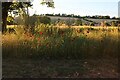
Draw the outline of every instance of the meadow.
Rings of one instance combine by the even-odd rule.
[[[118,75],[117,69],[118,57],[118,46],[120,42],[119,39],[119,31],[118,27],[105,27],[79,26],[70,26],[72,27],[61,26],[45,25],[41,24],[36,26],[34,31],[33,33],[27,32],[24,29],[22,25],[20,25],[16,27],[15,28],[16,33],[11,33],[7,32],[4,34],[2,36],[3,66],[8,66],[9,63],[9,67],[8,67],[4,69],[3,67],[3,76],[6,77],[42,77],[40,76],[47,77],[97,77],[117,77]],[[20,68],[18,63],[24,63],[20,65],[23,66],[29,66],[29,70],[27,70],[27,67],[22,70],[27,71],[29,71],[24,74]],[[16,71],[17,71],[16,67],[20,69],[21,70],[17,72],[19,73],[13,73],[9,74],[6,72],[10,72],[10,64],[15,72]],[[44,71],[36,73],[39,68],[31,67],[33,66],[32,64],[41,66],[40,71]],[[34,68],[35,72],[34,70],[30,72],[30,68]],[[87,71],[92,70],[94,71],[93,72],[89,72]],[[26,63],[30,62],[31,64],[26,64]],[[19,74],[20,76],[15,76]],[[93,70],[93,68],[97,69]],[[18,61],[21,60],[23,61]],[[100,66],[103,65],[105,66]],[[29,75],[24,75],[27,74]]]
[[[96,27],[98,28],[90,27],[82,27],[76,28],[78,27],[66,28],[62,28],[44,25],[39,25],[35,28],[35,32],[33,34],[31,33],[25,32],[23,28],[19,27],[15,28],[16,32],[16,34],[12,33],[7,33],[2,36],[3,40],[3,57],[11,56],[12,57],[36,57],[34,58],[38,57],[39,59],[46,58],[51,58],[55,59],[68,58],[78,59],[87,58],[109,57],[117,57],[118,43],[118,28],[114,27],[110,28],[106,28]],[[11,53],[8,52],[13,52]]]

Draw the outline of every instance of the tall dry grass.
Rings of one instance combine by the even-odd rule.
[[[52,25],[46,25],[40,24],[42,25],[37,25],[35,28],[35,32],[33,33],[25,32],[23,28],[19,28],[21,27],[15,29],[16,33],[17,34],[11,33],[7,33],[3,35],[2,36],[3,42],[2,40],[3,48],[3,58],[9,58],[7,57],[18,58],[26,58],[45,59],[85,59],[90,58],[94,59],[103,58],[117,58],[118,56],[118,45],[119,41],[118,37],[119,31],[118,33],[118,28],[113,28],[115,27],[109,28],[105,28],[97,27],[99,28],[93,27],[81,27],[73,28],[75,27],[69,28],[63,28],[55,27]]]

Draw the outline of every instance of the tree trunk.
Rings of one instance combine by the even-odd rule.
[[[2,32],[6,32],[7,30],[7,26],[6,28],[7,24],[7,20],[8,12],[9,8],[12,3],[10,2],[3,2],[2,5],[2,23],[3,21],[2,26]]]
[[[7,19],[8,11],[7,10],[3,10],[2,13],[2,22],[3,20],[2,27],[2,32],[4,32],[8,29],[6,27],[7,25]]]

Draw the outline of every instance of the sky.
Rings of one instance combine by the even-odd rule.
[[[32,8],[29,9],[29,13],[30,15],[37,14],[48,14],[46,13],[52,14],[56,14],[60,13],[63,14],[61,13],[69,14],[73,14],[82,16],[86,16],[101,15],[105,16],[108,15],[112,17],[118,17],[118,4],[119,0],[83,0],[85,1],[81,0],[53,0],[55,5],[55,8],[49,8],[45,5],[42,5],[40,4],[41,0],[33,0],[32,4],[33,4]]]

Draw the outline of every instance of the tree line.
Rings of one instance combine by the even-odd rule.
[[[90,16],[83,16],[72,14],[63,14],[57,13],[59,14],[43,14],[41,15],[52,16],[64,17],[68,17],[79,18],[87,18],[100,19],[120,19],[116,17],[111,17],[108,15],[104,16],[100,15]]]
[[[10,12],[14,10],[18,10],[17,14],[18,12],[19,14],[21,9],[23,12],[26,8],[28,12],[28,7],[30,7],[34,5],[30,2],[16,2],[13,0],[14,1],[10,0],[12,1],[10,3],[9,0],[8,1],[6,0],[6,2],[1,2],[2,4],[2,32],[6,32],[7,31],[7,27],[5,26],[7,26],[7,22],[8,12]],[[50,1],[45,2],[44,0],[40,3],[43,4],[44,6],[44,4],[48,6],[46,7],[50,7],[54,8],[54,2],[48,2]],[[26,13],[27,13],[27,12],[26,11]]]
[[[53,20],[50,18],[51,16],[42,15],[38,15],[34,14],[35,15],[29,16],[28,14],[29,18],[25,18],[25,21],[26,21],[25,24],[23,25],[28,25],[33,27],[37,24],[41,24],[41,23],[46,25],[47,24],[65,24],[69,26],[72,25],[77,26],[81,26],[85,25],[90,26],[97,26],[95,25],[101,26],[99,25],[103,24],[107,26],[118,26],[120,23],[119,21],[114,21],[114,20],[110,22],[105,21],[107,22],[99,22],[99,23],[88,19],[86,18],[80,18],[76,19],[72,18],[70,19],[68,18],[67,20],[58,18],[59,19]],[[18,24],[22,25],[20,24],[25,22],[22,22],[20,22],[24,20],[21,20],[21,18],[19,16],[17,20],[13,20],[15,19],[11,16],[8,16],[7,21],[7,25],[20,25]]]

